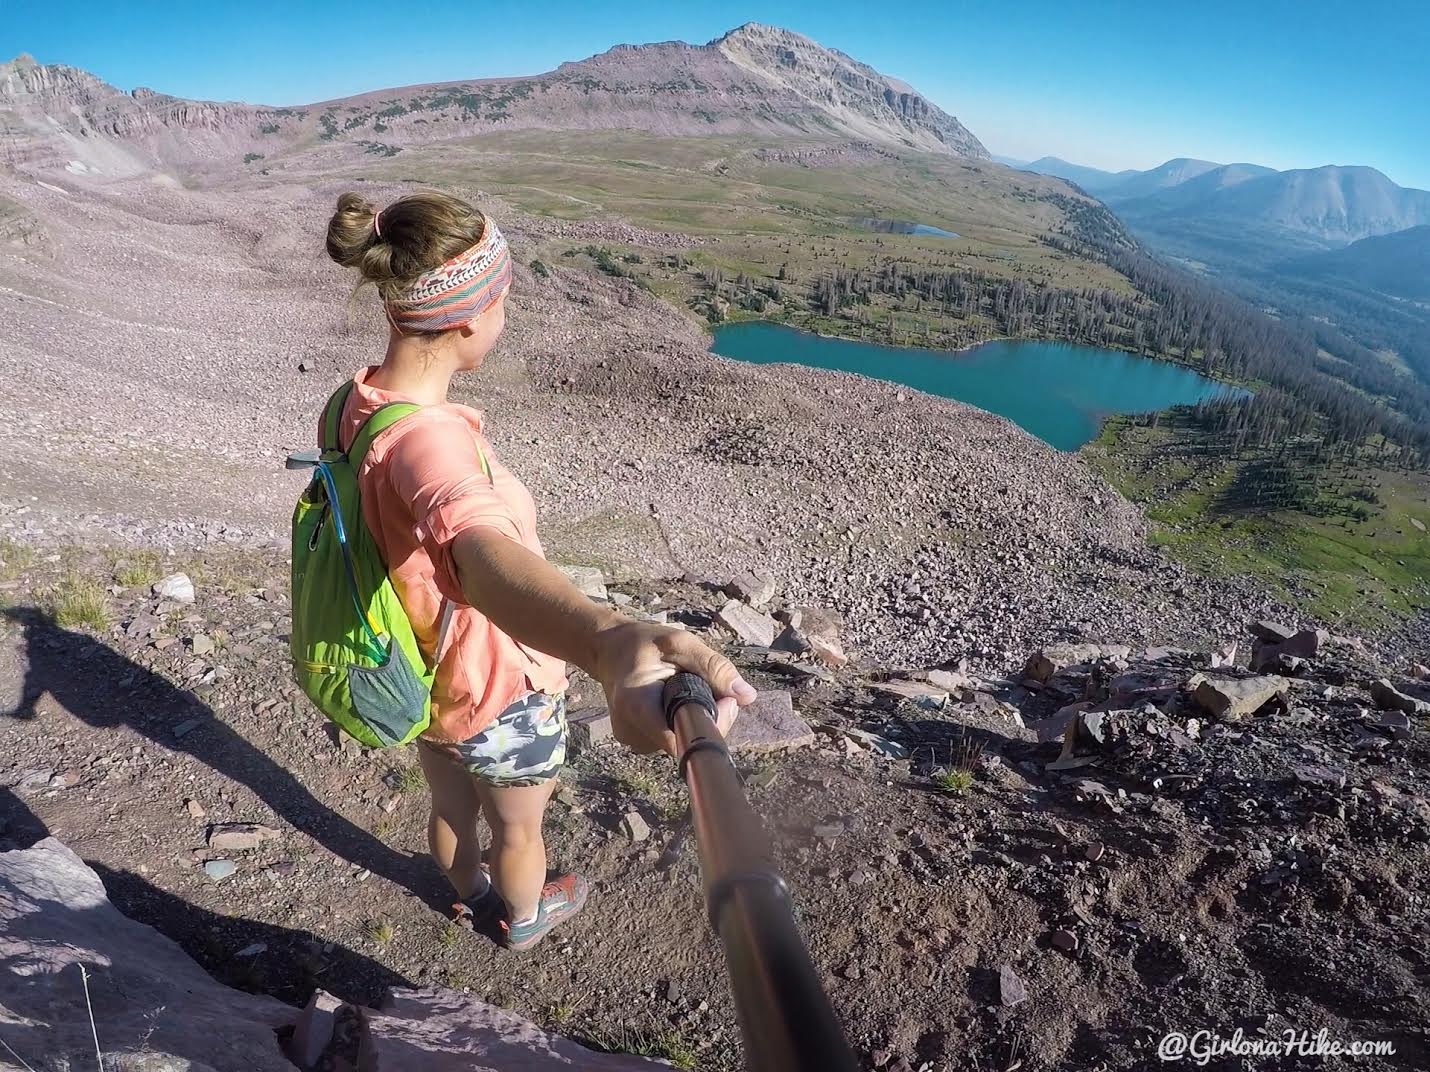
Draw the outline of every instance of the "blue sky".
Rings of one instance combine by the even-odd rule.
[[[374,88],[451,79],[536,73],[616,44],[678,39],[702,43],[747,20],[787,26],[901,78],[962,120],[993,152],[1026,159],[1046,153],[1109,169],[1152,166],[1175,155],[1252,162],[1283,168],[1352,163],[1375,165],[1399,183],[1430,189],[1430,5],[1397,0],[1350,5],[1319,0],[1204,0],[1196,5],[1135,2],[912,3],[776,2],[523,2],[474,4],[434,0],[409,4],[380,0],[179,3],[0,0],[0,59],[28,51],[39,60],[83,67],[126,90],[141,85],[182,96],[279,104],[309,103]]]

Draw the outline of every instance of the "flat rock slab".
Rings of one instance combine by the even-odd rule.
[[[761,691],[754,703],[742,709],[727,737],[727,745],[734,750],[749,752],[768,752],[804,747],[814,743],[815,735],[809,724],[795,712],[790,693],[782,691]]]
[[[1271,676],[1237,677],[1220,674],[1197,674],[1188,683],[1193,700],[1209,714],[1216,718],[1234,720],[1248,717],[1279,696],[1283,701],[1289,687],[1285,678]]]
[[[741,642],[748,645],[768,648],[773,645],[779,624],[771,617],[738,600],[731,600],[717,612],[716,617],[721,624],[733,632]]]
[[[209,848],[218,851],[252,851],[269,841],[278,840],[281,836],[280,831],[261,824],[240,822],[216,824],[209,828],[207,843]]]
[[[933,710],[940,710],[947,705],[950,699],[950,692],[931,683],[909,680],[892,680],[870,684],[869,688],[873,691],[910,701],[920,706]]]
[[[665,1062],[597,1052],[545,1032],[522,1017],[465,994],[438,988],[427,990],[396,990],[380,1012],[364,1014],[372,1062],[364,1072],[482,1072],[489,1069],[504,1072],[668,1072],[671,1066]]]

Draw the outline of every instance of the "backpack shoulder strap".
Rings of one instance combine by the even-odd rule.
[[[325,405],[322,425],[323,431],[320,446],[323,451],[340,450],[339,437],[342,413],[353,388],[353,382],[350,378],[337,388]]]
[[[380,407],[369,417],[359,429],[347,451],[349,462],[355,470],[360,469],[367,452],[379,435],[401,421],[424,408],[416,403],[393,402]],[[340,416],[346,397],[346,390],[353,386],[349,381],[329,402],[330,411],[325,420],[325,428],[331,432],[337,418],[330,417],[333,411]],[[493,479],[491,468],[481,445],[477,442],[476,447],[480,467],[483,474],[489,481]],[[327,448],[327,442],[337,443],[336,433],[325,437],[325,449],[339,449],[337,446]],[[331,410],[335,402],[337,410]]]
[[[400,421],[420,411],[423,407],[415,403],[393,402],[379,407],[361,426],[347,452],[349,463],[355,471],[360,470],[364,459],[372,444],[379,435]]]

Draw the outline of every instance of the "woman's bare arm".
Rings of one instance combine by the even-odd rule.
[[[554,566],[493,528],[476,527],[459,534],[452,544],[452,557],[465,598],[507,634],[531,647],[573,663],[599,681],[605,690],[616,738],[637,752],[675,751],[674,737],[666,728],[660,698],[662,682],[681,669],[704,676],[717,698],[722,733],[732,725],[738,706],[754,701],[755,691],[743,681],[730,661],[684,630],[634,621],[588,599]]]

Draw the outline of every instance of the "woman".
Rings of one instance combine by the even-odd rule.
[[[636,751],[674,750],[658,704],[661,682],[681,668],[703,675],[719,697],[722,730],[755,695],[728,661],[684,631],[636,622],[586,598],[543,557],[531,495],[494,456],[477,410],[447,400],[453,375],[478,369],[503,330],[512,263],[506,241],[488,217],[456,197],[433,191],[404,197],[378,211],[358,194],[343,193],[327,229],[328,254],[378,289],[391,330],[382,363],[357,372],[342,418],[340,440],[345,447],[374,410],[389,402],[413,402],[426,408],[382,433],[368,453],[358,479],[364,515],[425,654],[436,663],[432,727],[419,741],[421,767],[432,792],[429,848],[457,892],[459,911],[503,910],[504,943],[515,949],[528,949],[584,905],[589,884],[571,873],[548,882],[541,821],[566,755],[565,662],[575,663],[605,688],[616,738]],[[476,829],[479,812],[493,831],[487,873]]]

